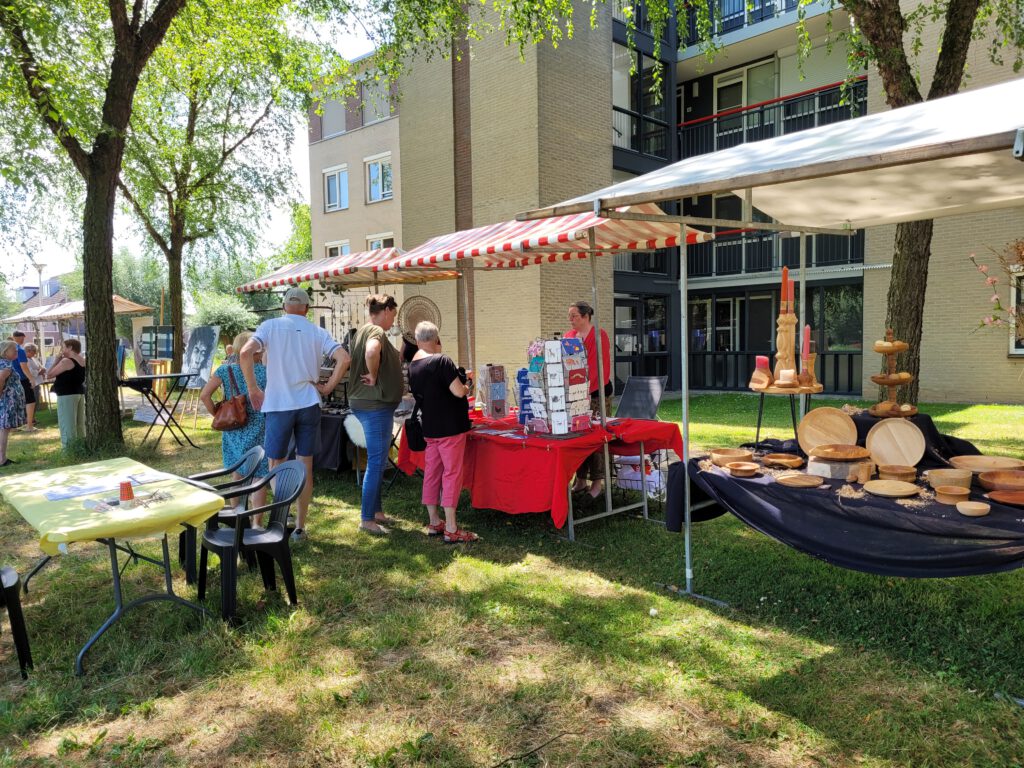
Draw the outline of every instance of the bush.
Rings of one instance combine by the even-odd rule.
[[[259,321],[257,316],[246,307],[240,300],[233,296],[220,294],[208,294],[197,299],[197,310],[192,319],[193,326],[219,326],[221,342],[228,343],[239,333],[245,330],[255,328]]]

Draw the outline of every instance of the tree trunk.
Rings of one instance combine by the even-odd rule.
[[[920,352],[930,251],[933,228],[933,220],[925,220],[904,223],[897,226],[892,267],[887,302],[886,328],[893,328],[896,339],[909,343],[909,350],[897,357],[897,370],[911,373],[914,377],[911,383],[898,390],[898,402],[916,404],[918,400],[919,390]]]
[[[171,371],[181,371],[184,349],[183,293],[182,284],[182,258],[180,252],[174,253],[172,247],[172,253],[167,254],[169,295],[171,323],[174,328]]]
[[[83,291],[88,349],[86,415],[87,443],[91,449],[123,444],[116,376],[116,334],[112,298],[113,291],[112,278],[113,228],[118,172],[122,155],[116,146],[107,145],[91,157],[86,189],[83,225]]]

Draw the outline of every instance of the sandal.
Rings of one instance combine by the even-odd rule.
[[[382,513],[380,513],[374,517],[373,521],[380,525],[389,525],[393,526],[396,525],[396,520]]]
[[[474,542],[480,539],[478,535],[474,533],[460,529],[455,530],[457,531],[451,532],[445,531],[443,537],[444,544],[453,544]]]
[[[436,524],[436,525],[428,523],[426,535],[432,537],[441,535],[445,533],[445,523],[443,520]]]

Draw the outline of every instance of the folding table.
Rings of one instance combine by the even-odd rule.
[[[141,444],[145,443],[156,424],[162,421],[162,427],[155,439],[154,448],[158,445],[165,431],[169,431],[180,447],[184,446],[181,437],[193,447],[197,447],[186,434],[183,428],[174,417],[174,413],[179,405],[188,383],[194,373],[179,372],[128,377],[120,381],[120,385],[128,387],[140,393],[154,409],[156,415],[142,439]],[[168,408],[168,404],[176,390],[178,394],[173,405]]]
[[[159,473],[143,464],[127,458],[114,459],[17,475],[0,480],[0,493],[40,535],[40,547],[48,558],[66,550],[68,544],[85,541],[95,541],[106,546],[109,552],[114,591],[115,610],[78,652],[75,665],[76,674],[83,675],[83,658],[96,641],[131,608],[150,601],[167,600],[206,614],[205,609],[176,595],[173,591],[167,535],[179,533],[183,525],[199,526],[222,508],[223,500],[219,495],[187,483],[176,477]],[[118,552],[128,553],[133,560],[144,560],[163,567],[165,590],[124,603]],[[120,481],[133,482],[137,498],[144,499],[158,491],[161,498],[130,509],[122,505],[101,509],[85,506],[97,501],[117,499]],[[162,561],[141,555],[125,542],[130,538],[162,536]]]

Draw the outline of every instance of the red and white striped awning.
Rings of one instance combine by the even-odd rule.
[[[278,286],[293,285],[318,280],[334,285],[340,284],[350,287],[369,287],[377,284],[416,283],[456,278],[459,274],[452,270],[444,270],[432,267],[399,270],[396,266],[387,266],[401,256],[401,250],[391,247],[286,265],[267,275],[236,288],[236,292],[244,293],[268,290]]]
[[[528,221],[507,221],[435,237],[422,245],[399,256],[382,268],[386,270],[426,267],[467,258],[479,259],[483,268],[506,268],[587,258],[590,253],[589,232],[594,230],[596,250],[609,253],[649,250],[678,246],[680,239],[680,227],[678,223],[608,219],[588,212],[578,214]],[[687,244],[693,244],[713,239],[713,234],[687,227]],[[665,215],[656,204],[644,204],[621,209],[630,212],[654,215]]]

